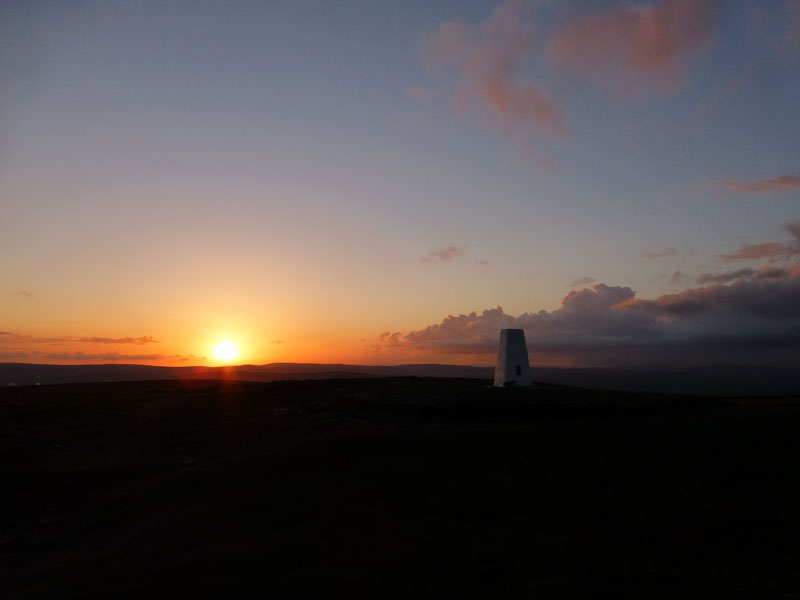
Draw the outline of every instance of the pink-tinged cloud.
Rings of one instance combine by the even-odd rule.
[[[428,57],[431,62],[453,65],[458,71],[460,81],[457,96],[457,107],[460,114],[475,109],[483,116],[485,124],[508,138],[527,146],[533,131],[543,132],[556,139],[566,138],[569,133],[561,108],[550,96],[537,85],[523,81],[521,73],[526,64],[533,58],[534,28],[527,18],[531,3],[523,0],[506,0],[496,7],[488,19],[478,26],[460,22],[445,22],[428,40]]]
[[[758,180],[728,181],[722,182],[727,186],[738,191],[747,193],[760,194],[774,192],[788,191],[796,189],[800,189],[800,175],[786,174],[771,178]]]
[[[773,242],[769,242],[744,246],[738,250],[730,254],[726,254],[716,255],[719,260],[727,262],[741,260],[788,260],[800,256],[800,221],[795,221],[784,224],[784,228],[795,239],[789,243]]]
[[[800,248],[793,244],[787,244],[776,242],[768,242],[745,246],[730,254],[725,254],[717,255],[717,258],[723,261],[752,260],[775,260],[786,259],[795,256],[800,256]]]
[[[642,258],[661,258],[673,255],[677,253],[676,249],[672,247],[668,247],[660,251],[650,252],[646,252],[642,254]]]
[[[557,161],[550,157],[542,157],[536,160],[538,165],[546,169],[554,171],[559,171],[561,167]]]
[[[800,50],[800,0],[786,0],[786,19],[787,27],[783,43],[784,49],[791,52]]]
[[[689,60],[709,41],[714,30],[717,0],[662,0],[651,4],[626,4],[563,23],[553,34],[548,44],[546,55],[551,62],[560,67],[588,73],[621,83],[626,91],[651,85],[662,91],[673,90],[685,84]]]
[[[420,259],[423,262],[441,261],[446,262],[450,261],[455,258],[463,257],[466,252],[466,245],[455,246],[457,245],[452,245],[450,246],[437,249],[431,251]]]
[[[433,93],[427,88],[422,86],[413,86],[406,90],[407,95],[417,102],[422,103],[426,103],[430,101],[433,97]]]

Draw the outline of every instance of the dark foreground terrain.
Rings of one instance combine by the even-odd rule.
[[[545,385],[529,390],[493,390],[481,379],[392,378],[258,383],[179,381],[78,384],[0,389],[0,596],[10,599],[35,598],[265,597],[292,596],[379,598],[439,597],[566,598],[800,598],[800,398],[717,399],[609,393]]]

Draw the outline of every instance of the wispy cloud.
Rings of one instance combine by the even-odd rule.
[[[104,344],[125,344],[144,345],[154,343],[159,343],[159,341],[154,339],[152,336],[142,336],[140,337],[125,337],[121,338],[101,337],[64,338],[74,341],[85,343]]]
[[[800,0],[786,0],[786,19],[787,27],[783,42],[783,46],[785,50],[791,52],[800,50]]]
[[[30,300],[34,297],[33,293],[27,290],[18,290],[14,295],[18,297],[20,297],[26,300]]]
[[[644,252],[642,255],[643,258],[651,258],[649,259],[658,258],[662,258],[668,256],[675,255],[677,252],[677,250],[671,246],[660,251],[652,251]]]
[[[429,102],[433,98],[433,94],[427,87],[421,86],[412,86],[407,89],[406,92],[407,95],[414,100],[420,103],[425,103]]]
[[[688,280],[688,276],[679,269],[673,272],[670,276],[668,282],[671,285],[676,285],[684,282]]]
[[[744,246],[733,253],[716,255],[718,259],[726,262],[742,260],[787,260],[794,257],[800,256],[800,221],[786,223],[784,227],[795,239],[791,242],[786,243],[776,242],[769,242]]]
[[[34,336],[9,332],[0,332],[0,334],[4,335],[6,340],[15,343],[41,343],[64,344],[76,343],[95,344],[122,344],[145,345],[160,342],[151,336],[129,337],[118,338],[89,336],[85,337],[77,336],[68,336],[46,337]]]
[[[490,263],[488,260],[484,259],[475,259],[475,264],[481,267],[490,267]]]
[[[573,288],[587,285],[593,283],[597,281],[594,277],[585,276],[572,281],[565,286],[568,288]]]
[[[626,91],[634,91],[646,86],[663,91],[673,90],[683,85],[687,77],[689,59],[709,41],[714,29],[718,2],[714,0],[662,0],[648,5],[627,3],[563,23],[551,37],[546,52],[548,59],[557,66],[591,74],[619,85]]]
[[[9,360],[43,360],[74,361],[83,362],[92,360],[97,361],[115,362],[124,361],[150,361],[159,360],[167,358],[179,358],[181,361],[190,357],[180,357],[179,355],[167,356],[160,354],[121,354],[116,352],[96,353],[88,353],[80,351],[72,352],[52,352],[34,351],[30,352],[22,351],[8,351],[0,353],[0,359]]]
[[[521,0],[506,0],[497,6],[487,20],[477,26],[458,21],[444,22],[427,40],[427,56],[431,62],[452,65],[457,69],[460,81],[457,96],[457,107],[460,113],[476,109],[484,118],[485,124],[506,137],[524,145],[529,145],[531,132],[543,132],[556,139],[566,138],[570,134],[561,107],[539,86],[523,80],[522,72],[533,56],[535,33],[533,24],[528,19],[532,3]]]
[[[702,274],[697,278],[696,282],[702,285],[712,283],[712,284],[727,283],[738,280],[751,278],[760,279],[778,279],[791,276],[790,269],[779,267],[767,266],[763,266],[758,269],[746,268],[736,270],[717,273],[708,273]]]
[[[792,256],[800,255],[800,250],[795,245],[776,242],[764,243],[749,245],[743,247],[733,253],[717,255],[717,258],[723,261],[752,260],[760,260],[769,259],[774,260],[781,259],[785,259]]]
[[[727,186],[738,191],[747,193],[760,194],[800,189],[800,175],[790,174],[786,174],[775,177],[766,179],[756,180],[727,181],[722,183]]]
[[[450,261],[455,258],[459,258],[464,256],[467,248],[466,245],[451,245],[449,246],[437,249],[431,251],[420,259],[423,262],[441,261],[446,262]]]
[[[703,285],[710,283],[726,283],[744,278],[752,277],[756,271],[750,268],[745,268],[732,271],[728,271],[719,273],[706,273],[702,274],[697,278],[696,283]]]

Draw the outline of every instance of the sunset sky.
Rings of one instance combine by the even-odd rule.
[[[800,0],[748,1],[463,0],[75,1],[8,0],[0,3],[0,362],[218,365],[213,348],[223,339],[237,345],[239,363],[299,362],[492,364],[500,327],[524,327],[533,364],[583,365],[747,363],[796,364],[800,353]]]

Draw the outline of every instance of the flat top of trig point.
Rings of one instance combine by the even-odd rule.
[[[507,328],[505,329],[501,329],[501,335],[504,334],[508,337],[515,337],[524,336],[524,330],[520,328]]]

